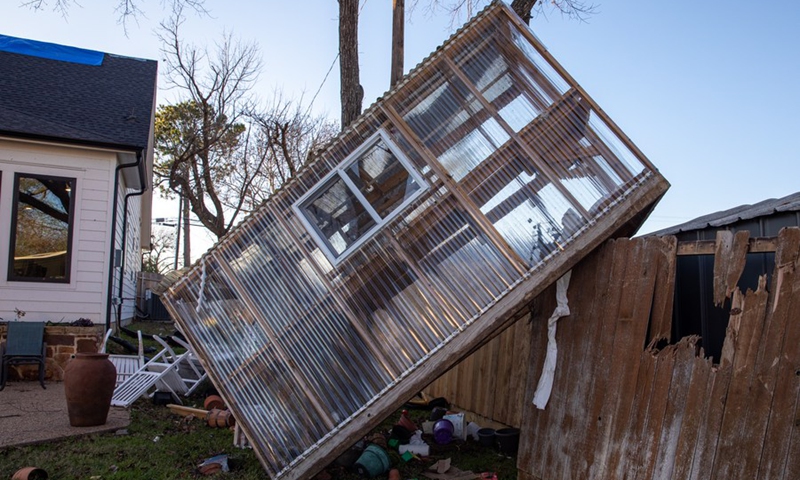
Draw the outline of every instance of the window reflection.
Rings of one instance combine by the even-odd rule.
[[[15,178],[15,198],[11,232],[12,256],[11,266],[8,276],[9,280],[59,282],[69,282],[70,248],[70,234],[73,217],[72,199],[75,186],[75,179],[17,174]]]

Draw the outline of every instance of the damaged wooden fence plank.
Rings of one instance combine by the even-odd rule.
[[[732,365],[729,363],[723,366],[713,368],[709,377],[711,381],[706,399],[707,405],[704,416],[698,426],[699,433],[692,463],[692,467],[689,479],[694,480],[708,480],[712,472],[726,403],[732,374]]]
[[[749,232],[745,230],[734,233],[728,230],[717,231],[714,267],[714,277],[713,288],[714,304],[718,306],[722,305],[725,299],[730,297],[744,269],[748,247]]]
[[[676,358],[674,347],[660,351],[655,357],[655,369],[652,395],[648,407],[642,438],[640,443],[641,455],[639,462],[641,466],[635,478],[644,480],[654,478],[653,473],[656,467],[656,462],[658,458],[659,444],[661,440],[661,432],[664,426],[666,412],[669,398],[669,394]]]
[[[650,337],[647,341],[647,347],[639,350],[636,362],[637,376],[632,396],[631,412],[625,428],[619,435],[621,445],[618,465],[614,468],[609,468],[609,475],[615,478],[638,478],[641,467],[642,441],[651,401],[653,397],[656,364],[655,343],[665,336],[662,332],[668,334],[671,328],[672,307],[675,279],[675,250],[677,243],[676,237],[645,237],[646,249],[655,254],[656,265],[655,280],[652,292],[643,292],[644,298],[653,297],[650,315]],[[631,346],[634,351],[643,346],[639,346]]]
[[[514,373],[525,370],[521,366],[513,363],[513,349],[516,342],[516,334],[525,332],[519,329],[526,321],[522,319],[498,337],[495,349],[495,363],[492,370],[485,373],[495,378],[494,383],[502,388],[486,392],[492,397],[493,407],[492,411],[494,419],[513,426],[518,426],[517,420],[514,415],[514,407],[509,408],[509,402],[518,407],[524,400],[524,394],[520,395],[518,391],[512,391]],[[530,343],[530,335],[527,335],[526,343]]]
[[[503,350],[500,358],[512,357],[512,363],[505,369],[510,373],[507,383],[506,395],[493,393],[498,410],[498,414],[509,421],[503,422],[515,426],[521,424],[524,400],[528,384],[536,381],[536,379],[528,379],[528,371],[527,367],[532,350],[531,339],[531,323],[528,318],[523,318],[516,326],[511,336],[514,342],[510,345],[512,356],[507,350]]]
[[[609,295],[615,294],[616,283],[611,281],[601,283],[596,281],[595,271],[609,272],[609,277],[621,278],[620,267],[615,264],[628,256],[620,253],[623,245],[616,241],[608,241],[596,255],[592,255],[591,260],[580,265],[577,275],[573,274],[570,286],[570,318],[560,326],[559,339],[564,346],[565,354],[559,356],[559,366],[556,372],[558,381],[553,390],[559,392],[559,397],[567,401],[560,412],[554,412],[552,417],[557,423],[559,416],[566,415],[570,420],[568,427],[572,432],[577,432],[573,441],[562,434],[557,437],[557,448],[569,449],[571,443],[575,444],[576,454],[563,459],[565,476],[584,476],[592,464],[590,454],[594,447],[586,438],[587,430],[596,423],[584,406],[595,400],[592,395],[593,382],[598,381],[594,368],[599,359],[599,346],[603,341],[604,324],[612,319],[603,314],[605,307],[614,308],[608,302]],[[584,410],[580,415],[575,413]]]
[[[650,338],[646,340],[648,344],[657,338],[664,338],[669,342],[671,338],[672,316],[675,290],[676,270],[676,252],[678,243],[676,237],[672,236],[665,237],[646,237],[647,246],[656,250],[658,263],[657,268],[656,283],[653,295],[650,325]]]
[[[791,321],[791,313],[788,309],[788,302],[780,302],[780,297],[791,298],[791,282],[785,286],[780,279],[785,249],[776,254],[776,265],[769,291],[766,317],[759,344],[759,351],[756,359],[748,397],[750,404],[745,413],[746,417],[742,419],[743,429],[748,437],[763,440],[752,444],[752,448],[744,448],[740,453],[740,471],[743,478],[757,478],[765,444],[764,440],[773,403],[779,368],[779,363],[787,326],[787,322]],[[778,236],[779,245],[789,243],[790,231],[784,231]],[[800,244],[794,244],[795,253]],[[799,234],[800,230],[794,230]]]
[[[734,478],[741,473],[741,450],[756,447],[763,439],[752,436],[744,428],[744,420],[753,403],[750,391],[766,313],[768,294],[765,284],[766,279],[762,275],[759,282],[759,287],[756,292],[749,291],[745,294],[739,311],[735,311],[733,305],[728,328],[730,334],[726,336],[725,343],[731,343],[734,354],[732,364],[733,371],[720,432],[720,437],[711,477],[712,480]],[[726,362],[727,355],[723,354],[722,362]],[[726,344],[723,349],[730,347]],[[738,288],[734,295],[738,295]]]
[[[654,469],[653,478],[676,478],[673,473],[683,425],[691,382],[693,381],[693,369],[696,357],[696,339],[692,337],[684,337],[676,345],[667,347],[660,355],[674,355],[675,363],[669,389],[668,398]]]
[[[543,475],[542,471],[543,463],[541,454],[545,440],[547,422],[543,418],[549,411],[536,409],[532,403],[533,394],[538,377],[543,368],[547,342],[547,311],[552,312],[556,304],[556,284],[549,287],[531,303],[531,311],[530,340],[532,352],[526,367],[530,371],[529,380],[525,386],[524,400],[521,408],[522,414],[521,431],[529,434],[520,436],[520,446],[518,456],[518,464],[521,468],[521,472],[526,470],[532,475],[539,477]]]
[[[620,462],[617,469],[617,474],[612,478],[625,478],[632,479],[637,478],[641,467],[640,459],[642,455],[641,445],[650,404],[653,394],[653,389],[655,377],[656,359],[652,346],[639,352],[639,368],[636,383],[636,388],[633,401],[634,409],[622,442],[623,449],[621,454],[625,460]]]
[[[691,381],[688,388],[683,416],[677,446],[675,452],[673,465],[672,478],[681,479],[688,479],[691,473],[693,460],[700,433],[699,429],[703,418],[707,415],[708,403],[708,397],[713,383],[710,379],[712,368],[712,360],[696,354],[691,360],[692,366]],[[690,340],[697,352],[699,337],[695,337]]]
[[[757,479],[773,479],[778,478],[789,479],[798,478],[797,458],[800,457],[800,438],[798,438],[798,402],[800,398],[800,323],[797,319],[797,313],[800,309],[800,264],[797,257],[800,250],[800,229],[783,229],[779,235],[779,242],[775,258],[776,269],[775,278],[776,289],[773,296],[773,304],[770,308],[773,313],[773,318],[778,315],[787,317],[785,330],[777,359],[777,370],[772,404],[764,437],[763,448]],[[768,361],[765,355],[764,362]]]

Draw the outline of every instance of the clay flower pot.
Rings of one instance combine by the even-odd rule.
[[[78,353],[67,365],[64,372],[64,387],[68,410],[70,425],[76,427],[96,426],[105,424],[106,422],[116,382],[116,369],[108,358],[108,354],[100,353]]]
[[[24,467],[13,474],[11,478],[13,480],[48,480],[48,475],[46,471],[42,469],[35,467]]]

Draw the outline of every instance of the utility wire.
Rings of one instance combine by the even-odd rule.
[[[335,57],[323,79],[319,87],[316,91],[310,102],[305,114],[307,117],[317,97],[321,91],[329,76],[339,58],[340,54],[338,51]],[[359,9],[359,16],[360,16],[368,0],[364,0]]]

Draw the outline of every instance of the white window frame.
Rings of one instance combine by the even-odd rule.
[[[380,129],[372,135],[302,196],[292,206],[293,210],[307,231],[332,265],[336,266],[358,249],[378,232],[385,225],[395,218],[409,205],[429,189],[429,185],[398,146],[394,143],[384,129]],[[337,256],[331,250],[327,241],[318,229],[314,222],[307,217],[303,208],[310,199],[316,198],[320,191],[335,177],[340,178],[351,192],[370,215],[375,224],[353,243]],[[418,185],[419,189],[408,197],[385,218],[382,219],[345,171],[354,163],[369,149],[381,140]]]

